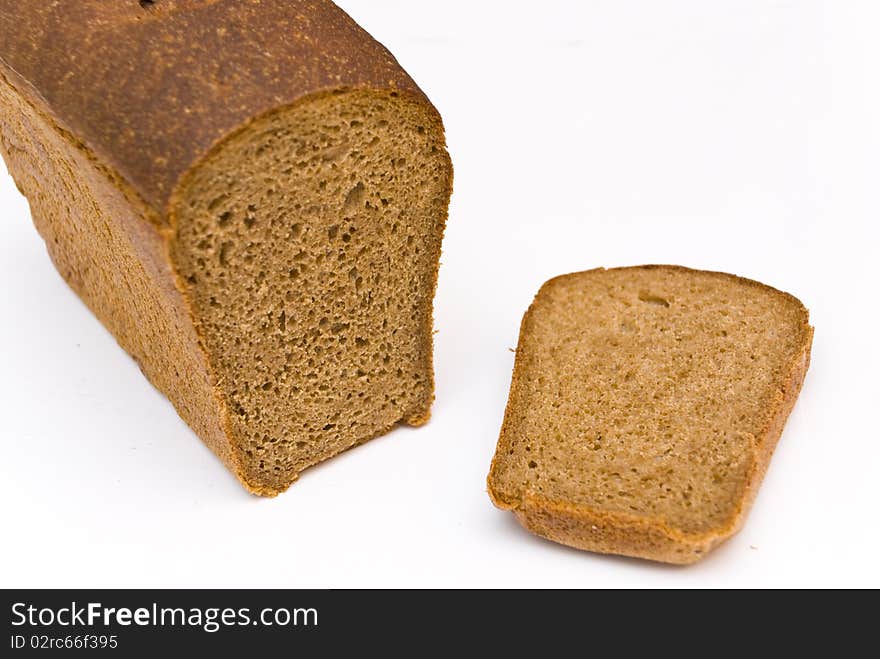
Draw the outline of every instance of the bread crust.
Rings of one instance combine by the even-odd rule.
[[[725,523],[706,533],[685,533],[667,524],[661,519],[592,509],[588,506],[562,501],[552,501],[528,491],[516,493],[505,492],[497,485],[495,476],[500,468],[499,456],[506,445],[516,417],[516,392],[524,385],[524,366],[519,357],[515,360],[511,389],[497,448],[487,480],[488,495],[499,509],[512,511],[521,525],[533,533],[560,544],[596,553],[620,555],[679,565],[693,564],[701,560],[714,548],[740,530],[754,501],[786,422],[795,405],[809,367],[814,328],[809,325],[809,313],[795,297],[759,282],[726,273],[699,271],[672,265],[648,265],[631,268],[614,268],[609,270],[662,270],[705,274],[732,279],[741,284],[771,292],[797,304],[803,311],[803,346],[789,366],[786,381],[765,414],[762,433],[751,439],[751,461],[743,493],[736,510]],[[527,320],[548,288],[561,280],[607,270],[599,268],[585,272],[565,275],[547,281],[523,318],[519,338],[520,347],[525,340]]]
[[[317,93],[356,89],[396,91],[417,97],[436,113],[427,98],[389,52],[330,0],[161,0],[142,8],[137,1],[82,0],[75,3],[22,2],[18,0],[0,0],[0,61],[29,84],[32,100],[41,99],[71,135],[122,179],[164,220],[174,191],[182,177],[218,143],[254,118]]]

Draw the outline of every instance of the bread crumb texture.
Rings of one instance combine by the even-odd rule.
[[[449,165],[440,129],[422,104],[390,94],[353,92],[324,96],[290,110],[271,114],[228,142],[194,173],[180,198],[172,255],[192,306],[228,411],[229,428],[246,481],[282,490],[306,468],[387,431],[400,421],[417,425],[427,420],[433,398],[432,341],[432,305],[449,194]]]
[[[681,564],[693,563],[739,529],[755,495],[808,368],[813,331],[807,310],[796,298],[756,282],[728,275],[666,265],[583,272],[551,280],[542,288],[523,320],[508,406],[488,481],[489,495],[500,508],[512,510],[527,529],[545,538],[581,549]]]

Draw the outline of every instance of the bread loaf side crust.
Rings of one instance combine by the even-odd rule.
[[[206,357],[193,326],[188,306],[176,287],[176,278],[169,261],[167,237],[153,221],[143,221],[151,212],[125,184],[114,177],[67,129],[23,79],[0,62],[0,151],[15,182],[29,201],[34,224],[46,244],[51,260],[67,283],[138,364],[146,377],[171,400],[180,415],[233,472],[238,471],[227,436],[221,426],[222,409]]]
[[[503,491],[496,483],[496,475],[500,468],[499,455],[506,445],[517,415],[516,405],[518,391],[524,386],[524,368],[519,358],[515,362],[510,395],[498,444],[487,481],[489,497],[499,509],[512,511],[521,525],[532,533],[567,546],[596,553],[620,555],[679,565],[693,564],[701,560],[714,548],[740,530],[755,499],[787,420],[795,405],[809,367],[814,330],[808,323],[809,316],[804,308],[803,348],[791,362],[786,381],[766,413],[762,433],[752,439],[751,464],[738,508],[726,523],[706,533],[697,534],[685,533],[668,525],[662,519],[595,510],[587,506],[563,501],[552,501],[528,491],[513,493]],[[797,298],[759,282],[724,273],[711,272],[706,274],[732,279],[741,284],[771,292],[803,307]],[[527,320],[547,287],[564,278],[580,276],[588,273],[575,273],[555,278],[547,282],[524,317],[520,331],[519,346],[525,341]],[[681,266],[649,265],[639,269],[662,269],[683,272],[698,272]],[[633,268],[614,268],[621,271]],[[601,268],[589,272],[605,271]]]

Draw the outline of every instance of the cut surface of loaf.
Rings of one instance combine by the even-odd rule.
[[[581,549],[680,564],[693,563],[741,527],[808,370],[813,332],[806,308],[794,297],[753,281],[729,275],[668,266],[647,266],[585,272],[553,279],[542,288],[523,320],[507,411],[488,480],[489,495],[498,507],[513,511],[527,529],[545,538]]]
[[[385,94],[351,92],[326,96],[264,118],[217,150],[189,177],[181,193],[176,217],[177,237],[171,252],[192,307],[229,411],[229,427],[248,481],[283,490],[303,469],[391,429],[400,421],[416,426],[427,421],[433,399],[432,344],[432,305],[448,195],[448,167],[438,125],[420,104]]]
[[[33,219],[58,270],[202,439],[253,493],[272,496],[288,488],[303,470],[404,423],[418,425],[428,420],[433,399],[432,308],[452,178],[441,118],[422,92],[386,50],[329,0],[157,0],[153,2],[24,3],[0,0],[0,148],[11,174],[30,202]]]

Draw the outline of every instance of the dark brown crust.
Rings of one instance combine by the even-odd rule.
[[[586,506],[562,501],[551,501],[527,492],[512,495],[501,491],[494,483],[498,460],[514,418],[515,390],[524,385],[523,366],[519,357],[515,362],[510,395],[495,455],[487,481],[489,495],[496,507],[514,512],[519,522],[530,531],[555,542],[583,550],[607,554],[615,554],[681,565],[692,564],[704,558],[709,551],[739,531],[756,496],[784,427],[800,393],[810,363],[813,329],[809,324],[809,313],[797,298],[759,282],[725,273],[697,271],[679,266],[649,265],[632,268],[615,268],[611,270],[654,269],[706,274],[726,278],[782,296],[803,310],[803,348],[788,368],[789,376],[765,416],[764,431],[753,440],[751,465],[739,507],[723,526],[701,534],[689,534],[669,526],[663,520],[594,510]],[[524,317],[520,332],[519,345],[524,345],[526,321],[545,290],[560,280],[606,270],[599,268],[591,271],[561,276],[547,282]]]
[[[18,0],[0,0],[0,60],[30,85],[31,93],[40,97],[68,131],[131,186],[163,219],[177,183],[216,143],[253,118],[316,93],[350,89],[395,90],[427,99],[390,53],[329,0],[159,0],[144,8],[136,0],[60,2],[22,2]]]

